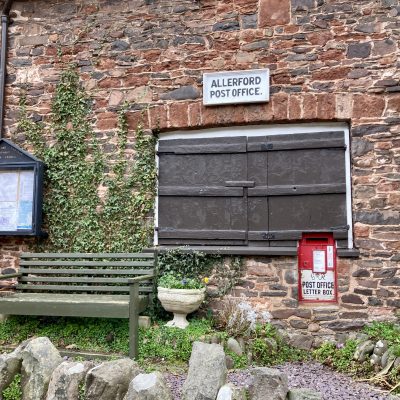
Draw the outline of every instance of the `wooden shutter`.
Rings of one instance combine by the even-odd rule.
[[[244,196],[244,187],[247,179],[246,138],[241,136],[236,138],[225,138],[164,140],[159,142],[159,220],[158,235],[160,244],[200,244],[223,245],[244,245],[247,232],[247,208]]]
[[[333,232],[340,246],[346,246],[347,237],[345,154],[344,132],[330,132],[278,135],[251,137],[163,140],[159,142],[159,220],[158,235],[160,244],[276,246],[296,246],[303,232]]]
[[[344,132],[324,132],[318,133],[280,135],[250,138],[248,146],[250,178],[256,180],[255,187],[248,190],[249,202],[249,241],[264,242],[264,245],[279,246],[294,246],[301,237],[302,232],[332,231],[337,239],[347,239],[345,157]]]

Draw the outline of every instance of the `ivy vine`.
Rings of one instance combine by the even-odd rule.
[[[92,127],[91,120],[91,100],[79,84],[79,77],[74,68],[68,68],[63,72],[57,85],[52,104],[52,118],[48,124],[34,122],[28,115],[25,96],[21,96],[19,127],[26,135],[36,155],[46,163],[44,208],[45,226],[49,236],[43,246],[48,251],[81,252],[129,252],[138,251],[149,245],[153,229],[149,216],[153,209],[156,190],[155,136],[146,134],[140,124],[135,131],[134,160],[129,162],[126,155],[128,132],[126,113],[128,106],[124,105],[118,113],[117,150],[112,156],[117,160],[113,160],[104,153]]]

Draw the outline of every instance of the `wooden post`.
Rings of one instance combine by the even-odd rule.
[[[129,313],[129,357],[136,359],[138,355],[138,318],[139,296],[139,282],[136,282],[130,285],[130,290]]]

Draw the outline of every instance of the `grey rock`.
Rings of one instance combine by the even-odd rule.
[[[165,100],[179,100],[196,99],[200,97],[200,93],[198,89],[193,86],[182,86],[182,87],[161,95],[160,94],[160,99]]]
[[[376,365],[380,366],[381,362],[381,358],[382,358],[380,355],[372,354],[372,357],[371,355],[370,361],[371,365]]]
[[[374,354],[378,356],[381,356],[387,351],[388,347],[387,342],[383,340],[379,340],[375,345],[373,353]]]
[[[79,388],[85,377],[89,369],[93,368],[94,365],[90,362],[80,362],[64,361],[55,369],[51,377],[48,389],[46,400],[68,400],[77,399],[79,395]]]
[[[336,320],[338,321],[333,321],[322,325],[325,327],[334,331],[344,331],[355,330],[360,329],[365,326],[366,322],[363,320]]]
[[[353,156],[361,156],[366,154],[374,149],[374,147],[373,143],[365,139],[359,138],[353,138],[352,143],[352,152]],[[356,271],[354,276],[359,277],[369,277],[370,275],[368,271],[364,269],[365,270],[361,269],[361,270]]]
[[[228,370],[230,370],[234,368],[234,361],[232,357],[228,355],[227,354],[225,358],[226,364],[226,366]]]
[[[186,381],[183,386],[182,395],[182,400],[215,400],[219,390],[225,383],[227,375],[227,371],[224,352],[222,346],[215,344],[207,344],[199,342],[194,342],[191,356],[189,362],[189,369]]]
[[[30,340],[21,352],[22,362],[21,376],[22,400],[40,400],[45,399],[51,375],[54,369],[63,361],[58,351],[47,337],[41,337]]]
[[[243,354],[243,350],[237,340],[233,338],[229,338],[227,342],[227,349],[228,349],[234,353],[239,356],[242,356]]]
[[[370,55],[371,51],[371,44],[369,43],[353,43],[348,45],[347,57],[350,58],[366,58]]]
[[[310,9],[315,7],[315,0],[292,0],[291,2],[292,6],[292,10],[297,11],[307,11]]]
[[[22,363],[22,359],[21,352],[25,347],[29,341],[25,341],[12,352],[8,354],[4,354],[0,356],[0,394],[6,388],[10,385],[16,375],[20,372]]]
[[[215,400],[246,400],[246,394],[244,389],[237,388],[233,385],[231,384],[227,384],[223,386],[222,386],[218,393],[217,399]]]
[[[253,14],[249,15],[243,15],[242,18],[242,28],[245,29],[253,29],[257,28],[257,20],[258,22],[257,14]]]
[[[249,389],[250,400],[285,400],[288,392],[288,379],[286,374],[276,369],[261,367],[254,368],[250,371],[253,377],[252,383],[250,384]]]
[[[212,27],[213,32],[218,31],[233,31],[238,30],[240,29],[239,22],[235,20],[231,21],[229,21],[219,22],[215,24],[214,23],[213,29]]]
[[[147,374],[139,374],[130,382],[128,391],[125,396],[123,400],[172,400],[172,396],[171,392],[167,386],[161,373],[159,372],[155,372]]]
[[[313,340],[314,340],[313,336],[309,335],[297,334],[293,334],[295,335],[292,335],[289,341],[289,344],[294,347],[300,349],[305,350],[309,350],[312,348]]]
[[[295,389],[291,389],[288,394],[288,400],[322,400],[322,395],[318,392],[316,392],[310,389],[297,388]]]
[[[395,355],[394,357],[392,349],[389,348],[382,356],[381,361],[381,367],[384,368],[392,361],[395,360]]]
[[[375,345],[371,340],[368,340],[363,342],[358,345],[354,354],[353,359],[360,362],[364,362],[370,356],[374,349]]]
[[[117,360],[103,363],[91,369],[86,376],[85,386],[86,400],[122,400],[128,390],[129,385],[133,378],[141,372],[136,362],[128,358],[127,358]]]

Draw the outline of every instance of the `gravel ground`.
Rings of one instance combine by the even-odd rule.
[[[324,400],[350,400],[355,399],[360,400],[400,400],[399,396],[391,396],[368,384],[357,382],[348,376],[336,372],[327,367],[315,362],[309,362],[307,363],[288,363],[274,367],[288,374],[289,382],[289,388],[309,388],[321,393]],[[174,395],[174,400],[181,400],[181,389],[186,377],[183,375],[175,375],[166,373],[165,378]],[[247,387],[251,381],[251,377],[248,371],[229,372],[228,380],[239,387]]]

